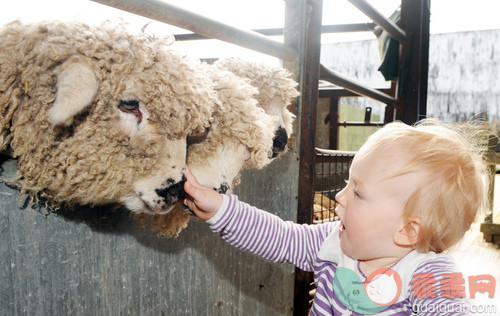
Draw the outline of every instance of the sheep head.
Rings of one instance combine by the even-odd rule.
[[[264,110],[257,106],[257,101],[254,97],[258,91],[249,84],[248,80],[236,76],[230,72],[206,65],[205,70],[208,77],[212,78],[215,85],[218,101],[215,105],[210,126],[201,137],[189,137],[187,160],[190,170],[197,178],[199,182],[221,193],[229,193],[234,186],[239,182],[240,171],[244,168],[262,168],[273,160],[273,146],[274,130],[278,123],[277,119],[266,114]],[[159,215],[148,215],[144,214],[135,216],[143,226],[146,226],[164,236],[177,236],[186,225],[190,217],[184,210],[182,203],[177,203],[171,213]]]
[[[213,119],[206,135],[198,139],[188,147],[188,165],[199,182],[221,193],[229,193],[238,182],[241,170],[245,168],[262,168],[271,162],[279,155],[285,151],[288,139],[292,132],[293,114],[286,108],[298,94],[295,83],[286,70],[234,59],[219,60],[213,65],[206,65],[206,71],[213,80],[219,101],[214,108]],[[149,216],[137,216],[141,223],[164,236],[176,236],[187,224],[189,217],[183,210],[183,206],[179,202],[170,214]]]
[[[232,187],[238,183],[240,171],[244,168],[261,168],[270,163],[273,157],[273,142],[275,127],[278,123],[277,119],[267,114],[259,107],[254,97],[258,91],[249,84],[248,80],[236,76],[230,72],[206,65],[207,74],[213,79],[219,102],[215,107],[211,124],[206,138],[202,141],[188,147],[188,154],[187,158],[189,167],[200,183],[209,186],[222,193],[228,192]]]
[[[168,213],[178,199],[182,198],[186,155],[186,135],[205,130],[209,123],[216,98],[211,80],[203,75],[198,62],[166,48],[171,43],[170,39],[152,38],[143,34],[131,34],[119,26],[104,25],[95,29],[82,24],[42,23],[27,26],[17,22],[6,26],[0,33],[0,108],[4,115],[0,122],[1,149],[7,150],[18,159],[19,169],[17,177],[24,192],[45,198],[55,207],[61,204],[91,204],[121,203],[136,213]]]
[[[254,96],[257,101],[259,106],[269,115],[277,119],[274,129],[275,133],[273,148],[273,157],[277,157],[286,151],[288,141],[293,132],[293,123],[295,116],[288,108],[293,101],[299,94],[296,89],[297,83],[293,80],[290,72],[283,68],[270,66],[263,63],[242,60],[237,58],[226,58],[215,61],[214,66],[222,70],[227,70],[240,77],[249,79],[251,85],[257,89],[258,93]]]

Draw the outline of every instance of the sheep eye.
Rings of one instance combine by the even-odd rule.
[[[125,112],[130,112],[138,109],[139,105],[139,101],[135,100],[120,100],[118,107],[121,110]]]
[[[142,120],[143,116],[139,108],[139,101],[135,100],[131,99],[133,100],[120,100],[118,107],[122,112],[130,113],[136,116],[138,122],[139,124]]]

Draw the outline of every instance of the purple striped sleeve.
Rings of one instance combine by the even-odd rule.
[[[410,292],[411,309],[419,315],[437,315],[440,313],[443,315],[470,315],[470,313],[466,299],[458,296],[453,290],[447,295],[441,282],[446,274],[455,273],[460,272],[453,259],[447,256],[440,256],[424,263],[418,267],[413,276],[413,279],[424,276],[429,277],[431,282],[427,288],[427,292],[416,293],[416,287]]]
[[[229,243],[238,248],[249,251],[272,261],[282,263],[290,263],[306,271],[312,271],[314,262],[321,245],[333,228],[334,223],[328,223],[317,225],[302,225],[289,221],[284,221],[272,214],[258,209],[238,200],[237,196],[230,195],[227,202],[219,212],[223,212],[215,221],[209,222],[211,229]]]

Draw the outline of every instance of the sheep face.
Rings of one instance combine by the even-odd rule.
[[[184,192],[182,188],[185,180],[183,176],[186,154],[186,135],[190,130],[188,123],[184,122],[185,130],[176,127],[179,122],[173,123],[167,116],[171,113],[161,113],[172,110],[172,102],[161,95],[160,91],[165,90],[169,83],[158,80],[154,83],[141,79],[161,77],[155,69],[145,70],[141,73],[135,72],[121,80],[117,78],[116,82],[122,82],[114,91],[115,97],[111,98],[110,102],[102,101],[102,91],[89,91],[93,86],[79,84],[90,78],[82,78],[83,69],[87,70],[90,77],[94,74],[89,68],[72,62],[58,77],[56,100],[48,112],[48,121],[54,124],[53,132],[71,130],[71,135],[60,136],[58,141],[55,133],[53,140],[61,148],[60,157],[74,154],[62,150],[78,139],[82,147],[91,146],[96,147],[88,156],[80,154],[75,167],[70,165],[57,170],[57,174],[63,174],[68,169],[74,169],[75,176],[80,172],[87,175],[92,174],[93,164],[105,163],[106,169],[100,170],[101,176],[97,179],[93,176],[79,179],[77,184],[74,177],[63,176],[65,183],[52,182],[47,185],[47,197],[60,196],[61,201],[81,203],[104,203],[121,202],[132,211],[139,212],[166,213],[171,209],[173,204],[183,197]],[[115,189],[106,188],[102,192],[94,192],[91,196],[87,193],[95,187],[111,186]],[[60,192],[66,183],[71,183],[73,187],[72,192]],[[83,95],[93,99],[74,104]],[[99,124],[95,124],[100,117],[110,117]],[[80,77],[68,72],[79,70]],[[84,105],[88,113],[80,114]],[[68,82],[77,77],[79,82]],[[71,93],[60,93],[65,89]],[[56,162],[59,156],[52,156]],[[110,152],[104,152],[110,148],[114,149]],[[80,148],[73,148],[78,152]],[[94,160],[99,156],[99,161]],[[37,127],[31,126],[33,130]]]
[[[78,24],[43,24],[29,27],[16,22],[0,33],[0,62],[0,108],[5,114],[0,121],[2,148],[10,147],[11,156],[18,158],[19,168],[18,175],[23,191],[45,198],[54,206],[62,204],[91,204],[122,203],[134,212],[162,214],[169,212],[175,202],[183,197],[184,170],[186,157],[186,138],[188,134],[203,131],[208,125],[216,98],[211,81],[199,70],[200,63],[165,48],[165,40],[130,34],[118,27],[94,29]]]
[[[125,136],[130,139],[130,146],[139,148],[149,146],[158,147],[157,165],[153,173],[137,177],[132,184],[132,190],[118,199],[128,208],[137,213],[143,213],[164,214],[169,212],[177,201],[185,196],[183,188],[185,179],[183,175],[186,156],[186,134],[189,130],[180,130],[174,133],[174,138],[170,133],[168,127],[170,122],[163,120],[167,114],[157,115],[157,119],[153,119],[151,113],[157,113],[168,107],[169,103],[160,92],[165,89],[165,83],[158,82],[154,84],[159,89],[154,89],[148,92],[148,88],[144,87],[141,78],[158,78],[157,74],[148,72],[133,75],[126,83],[117,107],[119,111],[115,126],[117,133]]]
[[[274,118],[274,124],[273,131],[274,129],[273,148],[273,158],[275,158],[286,151],[289,138],[292,134],[293,130],[292,124],[295,116],[287,109],[287,102],[278,97],[276,97],[270,100],[266,98],[261,97],[257,97],[259,100],[259,104],[264,110],[267,114]]]
[[[211,124],[206,139],[189,147],[187,159],[189,167],[200,183],[213,188],[219,192],[226,193],[239,182],[239,175],[242,168],[261,168],[270,163],[273,157],[273,141],[275,128],[278,124],[277,119],[265,113],[263,109],[257,106],[257,102],[254,97],[257,92],[255,88],[250,85],[247,80],[237,77],[233,73],[207,66],[207,73],[213,79],[219,102],[215,107]]]
[[[287,108],[299,94],[296,89],[297,83],[291,79],[291,74],[283,68],[275,67],[260,63],[233,58],[226,58],[216,62],[214,66],[220,69],[229,71],[242,78],[246,78],[250,80],[251,85],[257,89],[258,93],[254,96],[257,101],[259,106],[269,115],[274,118],[272,125],[275,135],[273,142],[273,157],[277,157],[286,151],[288,141],[293,131],[293,122],[295,117]]]

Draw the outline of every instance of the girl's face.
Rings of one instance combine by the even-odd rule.
[[[395,242],[394,238],[397,232],[405,227],[403,216],[403,209],[418,180],[418,174],[412,173],[394,177],[395,173],[399,171],[408,160],[408,154],[399,145],[387,145],[368,152],[362,147],[353,160],[350,171],[350,177],[345,188],[335,196],[339,204],[335,210],[341,221],[340,237],[342,251],[353,259],[364,260],[382,259],[401,256],[401,248]]]

